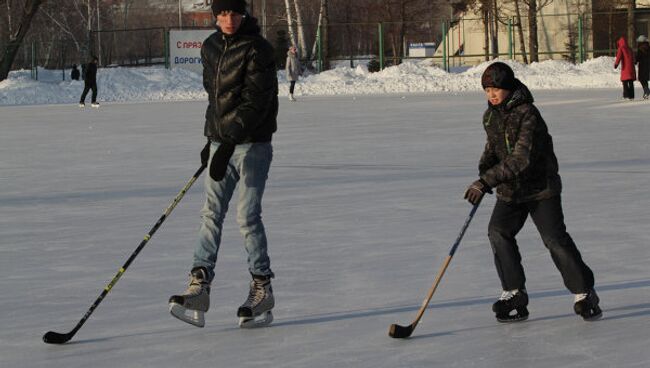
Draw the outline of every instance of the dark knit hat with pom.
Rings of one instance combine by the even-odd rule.
[[[513,70],[506,64],[502,62],[495,62],[488,66],[482,75],[481,82],[483,89],[490,87],[494,87],[502,89],[511,90],[515,87],[515,78]]]
[[[211,7],[213,14],[217,15],[224,11],[232,11],[236,13],[242,14],[242,15],[246,13],[246,4],[245,0],[213,0]]]

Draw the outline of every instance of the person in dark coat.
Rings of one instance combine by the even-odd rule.
[[[532,219],[564,280],[564,284],[575,296],[574,311],[588,320],[600,317],[599,300],[594,289],[594,276],[592,271],[584,262],[573,240],[566,230],[561,202],[561,181],[558,171],[558,163],[554,152],[552,138],[528,88],[514,76],[512,69],[506,63],[494,62],[485,70],[481,81],[488,100],[488,107],[483,116],[483,125],[487,135],[487,142],[479,163],[479,178],[470,185],[465,193],[465,198],[476,206],[485,194],[496,188],[497,200],[488,226],[488,236],[494,255],[494,260],[503,291],[501,297],[492,307],[500,323],[526,319],[528,315],[527,306],[526,280],[516,239],[528,216]]]
[[[97,102],[97,82],[96,78],[97,74],[97,68],[98,58],[93,56],[91,60],[86,67],[84,79],[84,89],[81,96],[79,104],[80,107],[84,107],[86,97],[89,91],[92,90],[92,95],[91,99],[92,107],[99,107],[99,104]]]
[[[635,59],[636,63],[638,66],[637,80],[639,81],[642,86],[644,93],[643,98],[647,100],[650,96],[650,89],[648,85],[648,82],[650,78],[650,44],[647,37],[644,35],[640,35],[637,40],[637,47],[638,47]]]
[[[77,80],[77,82],[80,78],[80,72],[76,64],[73,64],[71,72],[71,79],[73,80]]]
[[[614,68],[618,68],[619,64],[621,65],[621,79],[623,86],[623,99],[630,100],[634,99],[634,80],[636,80],[636,75],[634,57],[632,49],[627,44],[625,37],[621,37],[617,43],[617,53]]]
[[[209,139],[201,154],[202,163],[210,168],[205,179],[206,200],[201,212],[202,220],[194,253],[189,285],[183,294],[172,296],[169,301],[172,315],[188,323],[202,327],[204,323],[203,314],[209,309],[209,293],[220,246],[223,222],[235,189],[238,185],[237,219],[248,256],[248,270],[251,275],[248,298],[237,310],[240,327],[245,328],[267,325],[272,321],[271,310],[275,303],[271,286],[272,271],[268,252],[265,228],[262,222],[262,199],[273,155],[271,140],[277,128],[278,98],[278,83],[273,46],[261,36],[257,20],[246,13],[244,0],[214,0],[212,10],[217,19],[218,30],[204,41],[201,51],[203,66],[203,84],[208,96],[204,134]]]

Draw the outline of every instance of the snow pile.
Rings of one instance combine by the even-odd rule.
[[[353,68],[343,66],[318,74],[307,75],[299,81],[296,95],[341,95],[428,92],[456,92],[480,90],[480,77],[489,62],[464,70],[448,73],[433,64],[431,60],[406,61],[400,65],[387,68],[380,72],[370,73],[363,64]],[[142,67],[138,68],[103,68],[98,71],[99,101],[116,101],[205,100],[207,96],[202,88],[202,75],[181,69],[167,70],[161,67]],[[546,61],[529,65],[508,60],[504,61],[514,69],[516,76],[532,89],[619,88],[619,72],[613,69],[613,58],[601,57],[578,65],[562,61]],[[39,70],[39,81],[31,80],[29,71],[12,72],[7,80],[0,82],[0,105],[73,103],[77,102],[83,88],[83,81],[62,81],[62,71]],[[288,84],[283,71],[279,71],[280,95],[288,94]],[[65,78],[69,78],[68,70]]]

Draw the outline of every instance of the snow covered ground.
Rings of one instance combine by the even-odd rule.
[[[489,62],[464,70],[448,73],[432,65],[431,60],[408,61],[398,66],[387,68],[379,73],[370,73],[363,64],[353,68],[343,66],[318,74],[309,75],[299,81],[296,91],[296,96],[339,95],[361,95],[386,93],[449,92],[480,91],[480,77]],[[201,84],[201,75],[182,69],[167,70],[161,67],[144,67],[140,68],[101,68],[98,73],[99,100],[103,102],[170,101],[203,100],[208,99]],[[506,60],[513,68],[517,76],[532,89],[562,89],[611,88],[620,86],[619,72],[613,69],[614,59],[610,57],[601,57],[578,65],[562,61],[547,61],[528,65]],[[62,71],[39,70],[39,81],[32,81],[29,71],[12,72],[9,79],[0,83],[0,105],[47,104],[73,103],[78,101],[83,88],[83,82],[69,80],[69,70],[66,81],[62,81]],[[278,73],[280,84],[280,95],[288,94],[288,86],[283,70]]]
[[[605,318],[588,324],[573,314],[572,300],[532,224],[527,223],[519,237],[527,273],[531,316],[525,323],[498,324],[489,308],[500,291],[485,231],[494,199],[488,196],[473,221],[422,321],[410,340],[395,340],[386,336],[390,323],[410,324],[471,207],[460,197],[474,177],[484,138],[479,116],[486,105],[480,92],[301,97],[296,104],[281,100],[279,129],[274,141],[275,155],[265,201],[264,219],[268,230],[277,303],[273,327],[257,330],[239,330],[236,325],[236,308],[246,297],[248,278],[241,239],[232,213],[226,218],[224,240],[205,329],[198,329],[172,318],[167,311],[167,297],[184,289],[202,202],[202,183],[198,181],[70,344],[59,346],[45,345],[40,338],[47,331],[67,332],[72,329],[199,165],[205,101],[105,103],[100,109],[77,109],[74,92],[66,104],[31,106],[0,106],[0,343],[0,367],[156,367],[460,367],[511,368],[530,367],[650,367],[649,339],[650,303],[648,179],[650,175],[650,102],[619,102],[620,89],[559,89],[548,91],[531,88],[553,135],[565,189],[563,200],[568,229],[595,273]],[[2,103],[22,103],[23,89],[3,94]]]

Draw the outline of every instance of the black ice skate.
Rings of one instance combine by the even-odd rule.
[[[208,311],[209,307],[209,302],[210,284],[208,281],[208,273],[206,268],[202,267],[197,267],[191,270],[190,277],[190,281],[188,287],[182,295],[175,295],[169,298],[169,303],[170,313],[175,317],[185,322],[198,327],[204,327],[205,323],[204,317],[204,313]]]
[[[495,312],[497,321],[506,323],[507,322],[516,322],[526,320],[528,317],[529,313],[527,309],[528,301],[528,297],[526,291],[523,289],[514,289],[516,290],[503,291],[498,301],[493,304],[492,309]]]
[[[271,311],[274,306],[274,302],[273,291],[271,285],[270,277],[265,277],[253,276],[250,286],[249,295],[247,299],[239,308],[237,314],[239,318],[239,326],[242,328],[253,328],[267,326],[273,321],[273,316]]]
[[[575,313],[583,317],[584,321],[591,321],[596,320],[602,317],[602,312],[599,306],[599,298],[593,289],[586,292],[588,293],[575,294],[575,300],[574,309]]]

